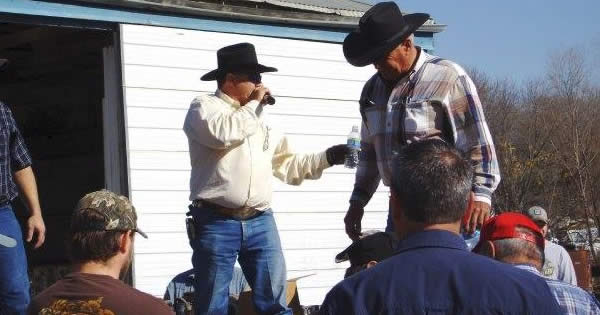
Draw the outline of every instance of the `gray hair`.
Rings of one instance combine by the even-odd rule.
[[[439,139],[428,139],[405,146],[393,161],[393,175],[391,188],[398,198],[404,211],[404,215],[410,220],[427,224],[453,223],[460,220],[467,208],[472,187],[473,170],[470,160],[466,159],[454,146]]]
[[[514,262],[534,264],[537,269],[541,271],[545,259],[543,247],[542,248],[536,244],[520,238],[510,238],[506,239],[502,239],[493,241],[495,249],[495,258],[500,261],[507,262]],[[516,231],[522,233],[529,234],[533,237],[536,237],[533,232],[526,228],[518,227],[517,226]],[[528,261],[514,261],[520,259],[525,259]]]

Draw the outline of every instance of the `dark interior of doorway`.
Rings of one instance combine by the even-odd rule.
[[[79,198],[85,193],[105,187],[103,148],[102,100],[104,95],[103,60],[102,48],[111,45],[113,41],[112,32],[99,30],[6,23],[0,23],[0,57],[10,60],[8,68],[0,74],[0,99],[11,108],[33,158],[33,167],[37,177],[40,200],[47,229],[47,239],[44,246],[37,250],[27,249],[30,271],[41,269],[45,266],[59,266],[67,263],[64,242],[65,231],[68,227],[70,214]],[[25,212],[20,201],[14,203],[16,214],[23,220]],[[33,280],[32,286],[35,292],[36,284]],[[57,268],[49,268],[56,272]]]

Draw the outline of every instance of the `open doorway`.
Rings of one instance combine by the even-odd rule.
[[[0,74],[0,99],[11,108],[33,158],[33,167],[36,174],[42,209],[47,229],[46,243],[40,250],[27,249],[30,270],[42,276],[32,276],[32,294],[48,286],[44,279],[51,283],[53,278],[64,272],[60,267],[68,263],[64,247],[64,237],[68,227],[71,212],[78,199],[88,192],[111,186],[107,172],[114,172],[115,168],[105,166],[117,164],[121,160],[106,162],[107,151],[114,150],[106,143],[111,143],[118,148],[120,139],[107,139],[107,135],[117,138],[120,121],[110,119],[115,112],[107,113],[107,108],[115,108],[107,103],[107,90],[112,91],[109,99],[120,104],[120,99],[114,95],[118,89],[107,86],[107,78],[119,78],[116,73],[106,73],[108,68],[114,71],[114,46],[114,32],[105,30],[9,23],[0,23],[0,58],[7,58],[10,63],[6,70]],[[21,202],[14,202],[16,214],[22,218],[25,213]]]

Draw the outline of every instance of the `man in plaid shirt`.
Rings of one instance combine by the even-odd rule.
[[[12,210],[11,202],[18,196],[18,189],[20,190],[30,213],[26,222],[26,242],[33,242],[35,248],[40,247],[45,241],[45,227],[41,212],[35,178],[31,167],[32,161],[10,110],[6,105],[0,101],[0,237],[0,314],[24,314],[30,301],[29,290],[29,281],[27,273],[27,261],[24,248],[21,229]],[[7,62],[5,59],[0,59],[0,71]]]
[[[511,264],[518,268],[535,274],[544,279],[562,310],[566,314],[600,314],[600,305],[597,299],[589,293],[574,285],[557,280],[544,277],[541,273],[544,263],[544,251],[545,241],[541,229],[528,217],[519,213],[507,212],[487,220],[482,228],[480,240],[473,251],[505,263]]]
[[[348,35],[343,43],[344,55],[350,64],[360,67],[373,64],[378,72],[364,85],[360,102],[360,109],[363,120],[361,135],[361,154],[349,208],[345,218],[346,232],[353,241],[361,234],[361,222],[365,207],[381,181],[388,187],[391,181],[391,161],[400,148],[410,143],[429,138],[440,138],[452,144],[473,161],[474,173],[472,191],[473,209],[464,219],[466,231],[472,232],[489,217],[492,194],[500,180],[499,168],[493,143],[475,86],[465,71],[455,63],[429,54],[415,44],[413,34],[430,16],[422,13],[402,15],[395,2],[383,2],[375,5],[363,15],[359,23],[359,28]],[[393,224],[389,216],[386,231],[393,231]]]

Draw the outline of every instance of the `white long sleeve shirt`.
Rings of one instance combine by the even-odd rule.
[[[197,97],[190,106],[183,127],[188,139],[192,171],[190,181],[190,200],[201,199],[226,207],[233,208],[248,206],[263,210],[270,207],[272,192],[272,174],[287,184],[298,185],[305,179],[318,179],[322,175],[322,171],[330,166],[327,161],[325,152],[310,154],[293,153],[285,136],[268,126],[262,106],[258,101],[251,101],[243,106],[218,89],[214,94]]]

